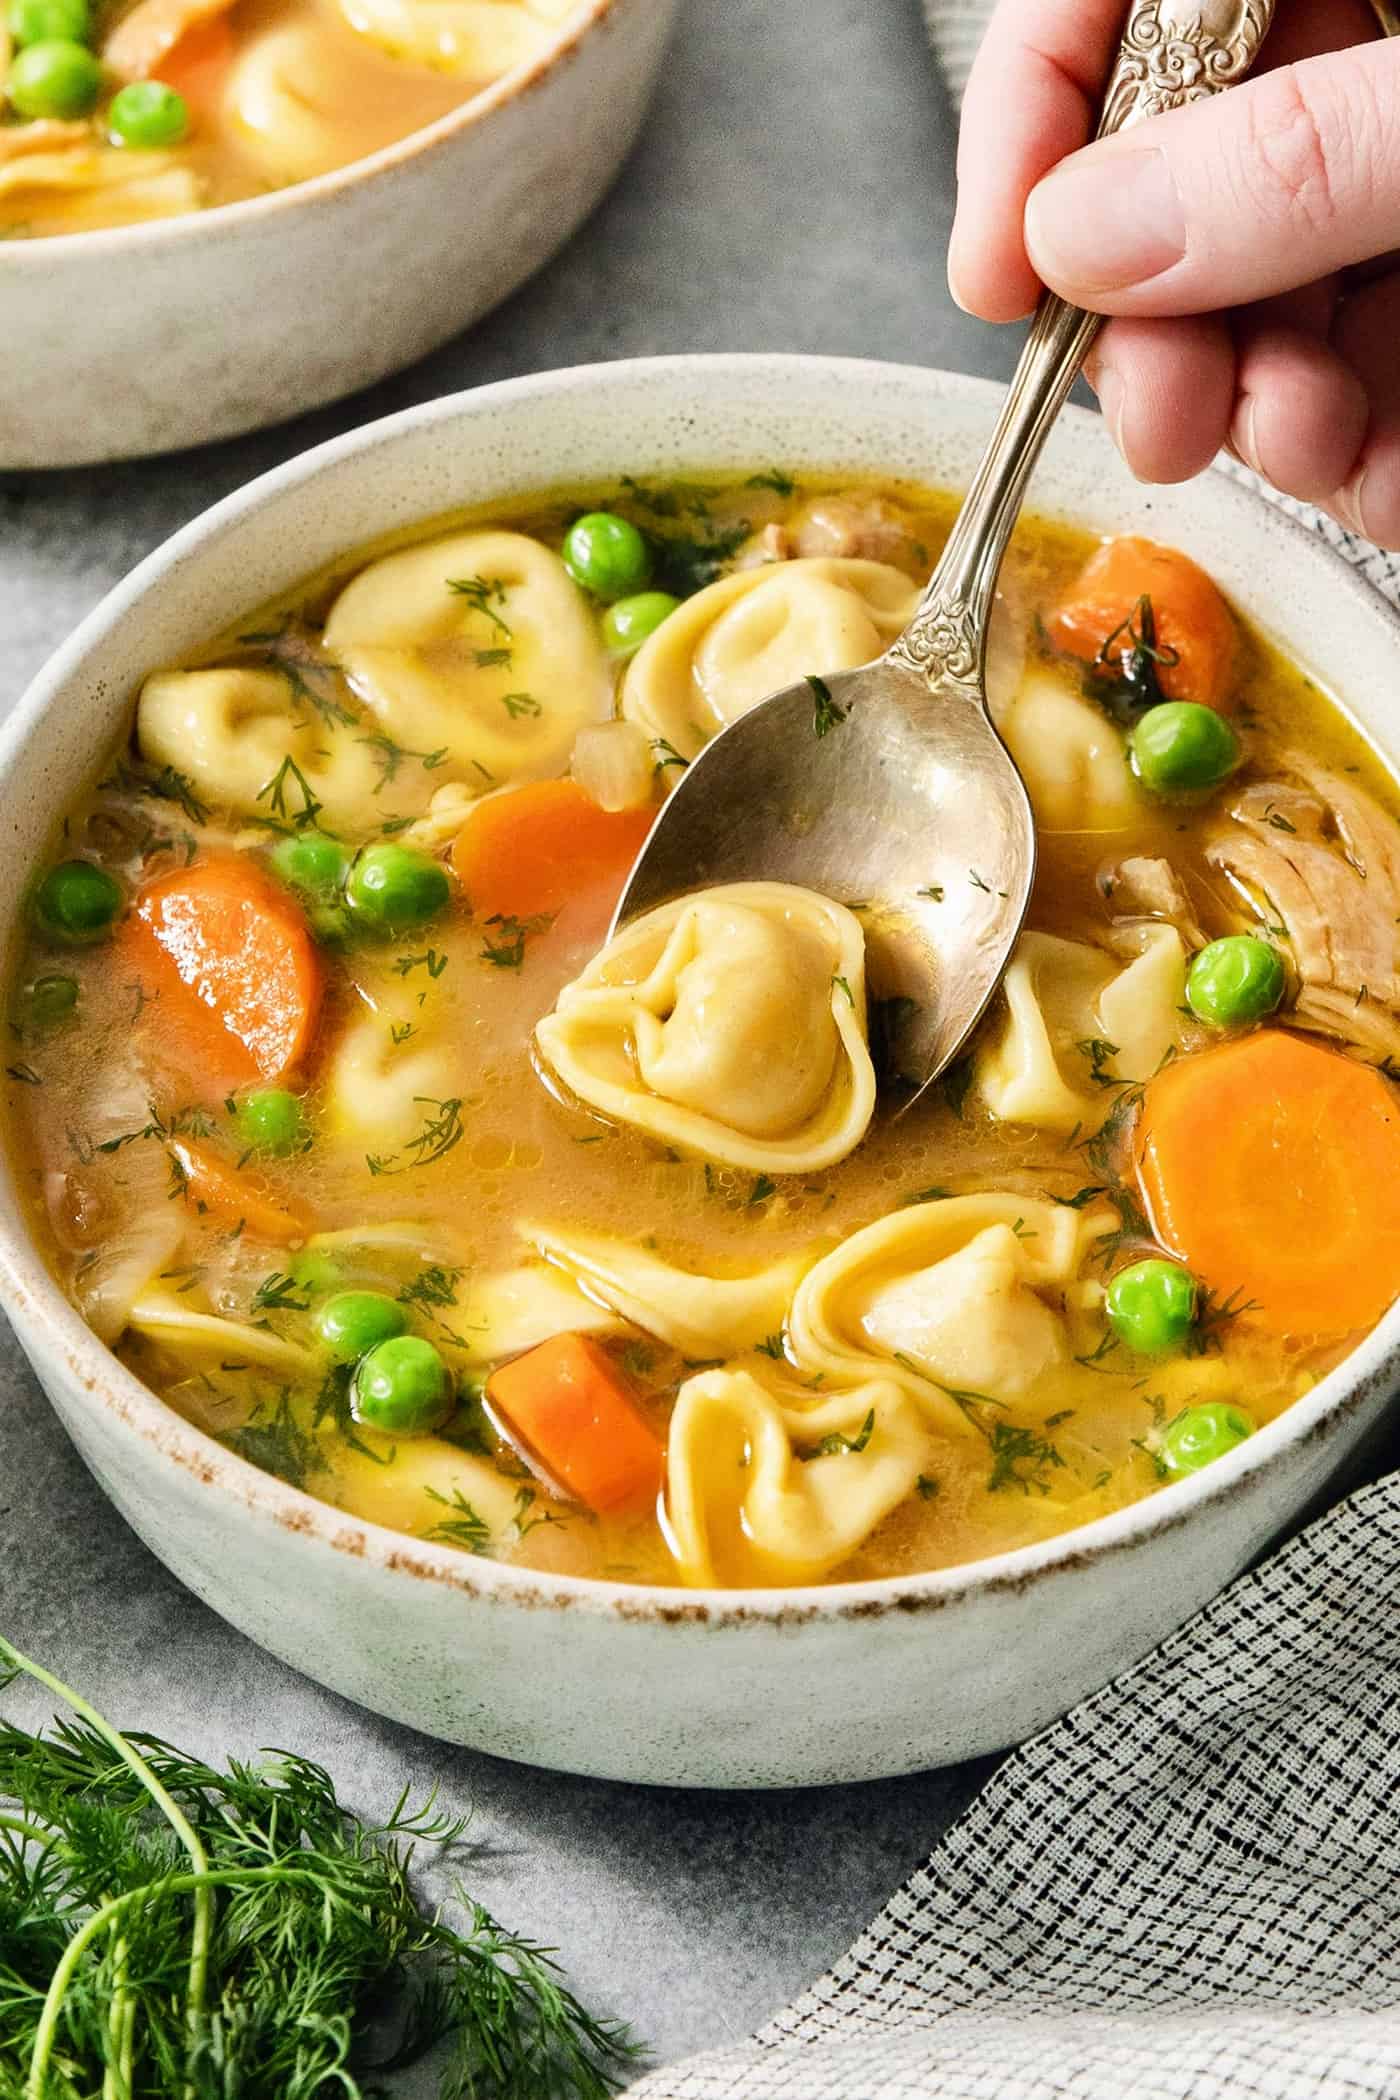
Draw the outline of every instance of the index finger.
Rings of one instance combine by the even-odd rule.
[[[987,321],[1009,321],[1030,312],[1042,287],[1027,255],[1023,234],[1024,207],[1031,190],[1059,160],[1085,143],[1096,124],[1099,97],[1126,18],[1124,0],[1001,0],[979,50],[965,95],[958,149],[958,201],[949,247],[948,282],[956,302]]]

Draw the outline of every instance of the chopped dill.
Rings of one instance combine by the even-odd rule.
[[[940,903],[944,901],[945,891],[943,885],[929,884],[918,889],[915,893],[918,897]]]
[[[222,1439],[240,1457],[300,1489],[323,1462],[320,1442],[301,1425],[294,1411],[290,1389],[282,1388],[274,1404],[259,1401],[245,1424]]]
[[[941,1491],[941,1486],[937,1478],[920,1472],[914,1485],[921,1500],[928,1501],[935,1499]]]
[[[1101,1371],[1105,1368],[1105,1360],[1119,1348],[1118,1337],[1107,1327],[1103,1335],[1092,1352],[1076,1355],[1073,1360],[1084,1368]]]
[[[816,738],[821,739],[846,720],[847,711],[837,704],[825,680],[814,674],[810,674],[805,677],[813,698],[813,731]]]
[[[540,700],[528,692],[519,691],[501,695],[501,701],[510,719],[537,718],[542,714],[543,708]]]
[[[839,988],[844,994],[853,1009],[855,1005],[854,995],[848,981],[843,975],[833,975],[832,982],[833,988]]]
[[[397,1297],[399,1303],[427,1308],[454,1306],[458,1304],[457,1286],[466,1272],[462,1267],[449,1268],[439,1264],[431,1264],[424,1267],[419,1275],[400,1290]]]
[[[253,1293],[251,1301],[253,1307],[259,1311],[282,1310],[305,1312],[310,1310],[309,1298],[297,1295],[301,1287],[295,1277],[288,1273],[274,1270],[260,1282]]]
[[[490,1526],[457,1487],[448,1498],[430,1486],[423,1491],[430,1499],[451,1513],[422,1534],[426,1540],[448,1543],[458,1546],[473,1554],[483,1554],[488,1550],[492,1535]]]
[[[1093,1084],[1105,1087],[1123,1084],[1106,1068],[1120,1052],[1120,1046],[1104,1038],[1092,1037],[1075,1042],[1074,1048],[1089,1061],[1089,1076]]]
[[[411,1022],[391,1024],[390,1033],[390,1041],[392,1046],[399,1047],[416,1034],[416,1025]]]
[[[154,772],[139,769],[124,759],[118,758],[111,776],[98,783],[102,790],[135,794],[154,799],[169,801],[179,806],[187,821],[197,827],[208,820],[209,808],[199,798],[187,777],[169,764]]]
[[[370,749],[381,769],[380,778],[372,792],[377,795],[396,779],[405,761],[417,761],[425,771],[430,772],[442,766],[450,755],[448,746],[425,752],[402,746],[383,732],[372,732],[355,739]]]
[[[784,498],[790,498],[796,493],[797,484],[793,477],[781,469],[773,468],[749,477],[744,486],[753,489],[767,489]]]
[[[755,1176],[744,1208],[752,1208],[766,1201],[776,1193],[776,1182],[766,1174],[761,1173]]]
[[[1105,1184],[1090,1184],[1081,1188],[1072,1196],[1055,1196],[1051,1199],[1059,1205],[1078,1211],[1083,1209],[1097,1197],[1107,1194],[1108,1190]]]
[[[282,760],[276,772],[257,792],[256,802],[268,801],[272,819],[253,819],[260,823],[271,823],[272,828],[302,829],[313,825],[323,806],[316,797],[307,778],[289,753]],[[290,794],[300,795],[302,807],[293,810],[289,801]]]
[[[864,1451],[869,1445],[875,1429],[875,1416],[873,1406],[867,1413],[857,1434],[853,1437],[835,1430],[823,1436],[812,1452],[804,1455],[809,1456],[831,1456],[845,1453],[858,1454]]]
[[[767,1336],[754,1345],[756,1352],[776,1361],[786,1361],[786,1334],[781,1330]]]
[[[449,958],[431,947],[420,955],[407,955],[396,958],[393,968],[395,974],[405,978],[414,970],[421,967],[426,969],[429,977],[435,980],[441,976],[447,967]]]
[[[955,1193],[943,1185],[930,1185],[924,1188],[906,1194],[899,1199],[899,1207],[909,1207],[948,1199]]]
[[[506,601],[506,586],[501,578],[471,577],[447,580],[447,589],[467,601],[469,608],[486,618],[497,632],[508,640],[512,639],[512,629],[496,609]]]
[[[462,1102],[460,1096],[441,1101],[433,1097],[414,1096],[415,1103],[438,1111],[435,1115],[426,1117],[418,1134],[407,1142],[401,1153],[386,1155],[366,1155],[366,1166],[373,1177],[409,1171],[433,1163],[455,1148],[465,1134],[461,1116]]]
[[[678,767],[684,770],[691,762],[681,755],[669,741],[664,738],[652,738],[650,747],[656,755],[655,762],[655,770],[662,771],[669,767]]]
[[[565,1520],[550,1510],[543,1508],[537,1516],[531,1514],[538,1500],[537,1490],[529,1486],[522,1486],[516,1493],[511,1529],[516,1540],[522,1540],[535,1529],[548,1524],[562,1524]]]
[[[1196,1357],[1218,1351],[1222,1344],[1225,1332],[1235,1320],[1261,1310],[1260,1302],[1244,1296],[1239,1286],[1224,1295],[1208,1287],[1199,1292],[1195,1321],[1185,1342],[1185,1354]]]
[[[486,926],[500,929],[496,937],[485,941],[480,951],[480,959],[498,968],[519,969],[523,964],[527,938],[548,928],[553,922],[554,914],[544,913],[521,919],[513,915],[493,914],[485,922]]]
[[[1179,661],[1178,651],[1157,641],[1156,619],[1150,596],[1144,593],[1126,618],[1105,638],[1086,674],[1084,684],[1086,695],[1100,703],[1115,719],[1127,724],[1164,699],[1159,672],[1176,666]]]

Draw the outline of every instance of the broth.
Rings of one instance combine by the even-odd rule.
[[[358,937],[335,901],[318,956],[326,993],[313,1044],[294,1071],[309,1141],[289,1157],[250,1156],[236,1113],[250,1086],[237,1043],[192,1058],[178,1008],[123,929],[91,945],[57,946],[32,926],[12,979],[17,1051],[8,1086],[13,1150],[39,1241],[59,1281],[137,1374],[184,1416],[300,1487],[391,1527],[543,1569],[644,1582],[850,1580],[949,1566],[1046,1538],[1158,1491],[1169,1478],[1167,1431],[1190,1409],[1242,1406],[1255,1427],[1275,1417],[1346,1353],[1356,1333],[1298,1333],[1263,1319],[1227,1275],[1203,1294],[1187,1345],[1155,1358],[1133,1352],[1105,1321],[1102,1285],[1125,1264],[1157,1251],[1133,1181],[1132,1132],[1152,1071],[1116,1074],[1117,1045],[1093,1030],[1060,1058],[1088,1104],[1072,1128],[1005,1119],[989,1107],[988,1044],[1009,1025],[1001,1008],[943,1087],[901,1118],[898,1089],[881,1098],[862,1143],[836,1163],[786,1174],[718,1162],[590,1108],[561,1082],[531,1035],[603,942],[622,870],[570,882],[562,909],[484,912],[460,892],[422,927],[377,941]],[[665,621],[631,664],[588,654],[562,677],[539,652],[530,582],[497,579],[509,532],[554,551],[578,513],[605,507],[651,534],[657,578],[682,599],[679,621],[727,576],[800,577],[793,560],[867,566],[874,547],[890,597],[926,575],[955,508],[943,493],[894,484],[837,490],[772,472],[740,482],[582,492],[432,523],[353,557],[230,630],[143,696],[139,736],[66,814],[50,858],[92,861],[115,875],[125,903],[224,856],[264,863],[284,838],[335,833],[352,849],[389,840],[439,857],[473,815],[516,788],[437,731],[455,691],[490,682],[491,734],[519,740],[524,775],[566,773],[571,735],[542,757],[554,717],[605,681],[596,716],[669,632]],[[691,1294],[681,1281],[656,1326],[617,1316],[620,1289],[577,1251],[586,1239],[719,1283],[819,1261],[883,1218],[923,1220],[986,1190],[1008,1198],[1015,1241],[1083,1227],[1070,1274],[1006,1287],[1056,1333],[1053,1350],[1028,1381],[931,1403],[919,1382],[878,1404],[920,1444],[901,1493],[854,1537],[841,1532],[842,1465],[865,1495],[893,1434],[874,1402],[837,1432],[823,1427],[841,1381],[813,1369],[781,1304],[768,1332],[728,1348],[678,1344]],[[575,1290],[556,1326],[589,1330],[596,1361],[660,1444],[681,1391],[716,1357],[757,1379],[761,1405],[783,1408],[794,1452],[785,1490],[800,1499],[829,1479],[836,1527],[810,1562],[774,1549],[743,1497],[759,1444],[721,1404],[687,1461],[706,1517],[701,1560],[677,1533],[676,1497],[589,1510],[492,1396],[489,1375],[553,1329],[511,1292]],[[1230,692],[1246,755],[1225,789],[1194,803],[1154,801],[1134,787],[1129,821],[1105,831],[1043,829],[1030,928],[1123,961],[1168,915],[1121,917],[1123,862],[1170,863],[1190,944],[1239,930],[1242,889],[1210,856],[1227,800],[1290,772],[1299,748],[1393,812],[1395,788],[1331,700],[1241,622]],[[327,1295],[360,1287],[386,1293],[453,1371],[459,1405],[434,1435],[386,1434],[354,1411],[351,1374],[328,1360],[314,1324]],[[1027,520],[1007,563],[998,674],[1003,732],[1032,689],[1083,705],[1084,668],[1049,650],[1042,622],[1094,550],[1085,534]],[[418,737],[377,711],[374,695],[406,677],[409,641],[364,641],[341,593],[377,562],[439,547],[483,549],[480,569],[454,579],[453,628],[413,654]],[[303,1221],[278,1240],[190,1181],[191,1141]],[[1164,1062],[1185,1065],[1222,1036],[1182,1006]],[[300,743],[276,768],[246,748],[279,704]],[[184,677],[272,671],[229,712]],[[998,1332],[1000,1298],[954,1321],[959,1350]],[[203,769],[216,751],[238,758],[247,782],[218,801]],[[418,584],[405,570],[377,602],[412,624]],[[566,579],[568,616],[593,635],[599,614]],[[657,794],[683,754],[653,734]],[[891,1371],[891,1351],[869,1343],[873,1379]],[[551,550],[537,589],[561,588]],[[713,1480],[730,1439],[730,1486]],[[1381,1063],[1380,1037],[1350,1051]],[[1115,751],[1120,732],[1088,705]]]

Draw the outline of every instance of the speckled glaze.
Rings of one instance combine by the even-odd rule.
[[[88,1466],[143,1539],[201,1598],[279,1656],[350,1697],[411,1726],[511,1758],[638,1782],[715,1786],[810,1784],[870,1778],[968,1758],[1021,1739],[1130,1664],[1196,1609],[1337,1479],[1384,1416],[1396,1379],[1400,1308],[1305,1400],[1200,1476],[1062,1539],[955,1571],[809,1591],[683,1592],[529,1574],[354,1521],[255,1470],[182,1421],[128,1374],[79,1321],[29,1244],[7,1169],[0,1195],[0,1282],[23,1345]],[[12,918],[26,870],[126,712],[139,679],[354,543],[451,508],[574,480],[780,464],[964,482],[996,411],[998,391],[981,381],[911,368],[791,357],[656,359],[531,377],[438,402],[341,439],[263,478],[175,536],[101,605],[31,687],[0,743],[5,912]],[[1052,437],[1031,498],[1038,510],[1104,530],[1137,529],[1185,544],[1254,618],[1337,692],[1375,745],[1400,762],[1394,689],[1400,622],[1319,542],[1222,476],[1150,493],[1127,477],[1096,418],[1070,410]]]
[[[494,307],[558,249],[597,202],[633,141],[658,71],[677,0],[580,0],[555,45],[434,125],[346,168],[260,198],[147,225],[0,244],[0,470],[68,466],[174,450],[272,424],[353,391],[417,359]]]

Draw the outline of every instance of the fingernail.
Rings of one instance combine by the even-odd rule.
[[[1263,477],[1264,472],[1259,453],[1256,434],[1257,398],[1251,394],[1246,394],[1238,414],[1238,436],[1236,440],[1237,453],[1244,464]]]
[[[1037,272],[1059,292],[1080,295],[1119,290],[1158,275],[1183,258],[1186,242],[1184,213],[1171,168],[1160,149],[1142,149],[1106,154],[1082,163],[1077,156],[1053,171],[1032,191],[1025,210],[1027,247]]]
[[[1122,379],[1110,365],[1096,366],[1086,374],[1097,397],[1103,419],[1120,453],[1124,452],[1122,425],[1125,395]]]

